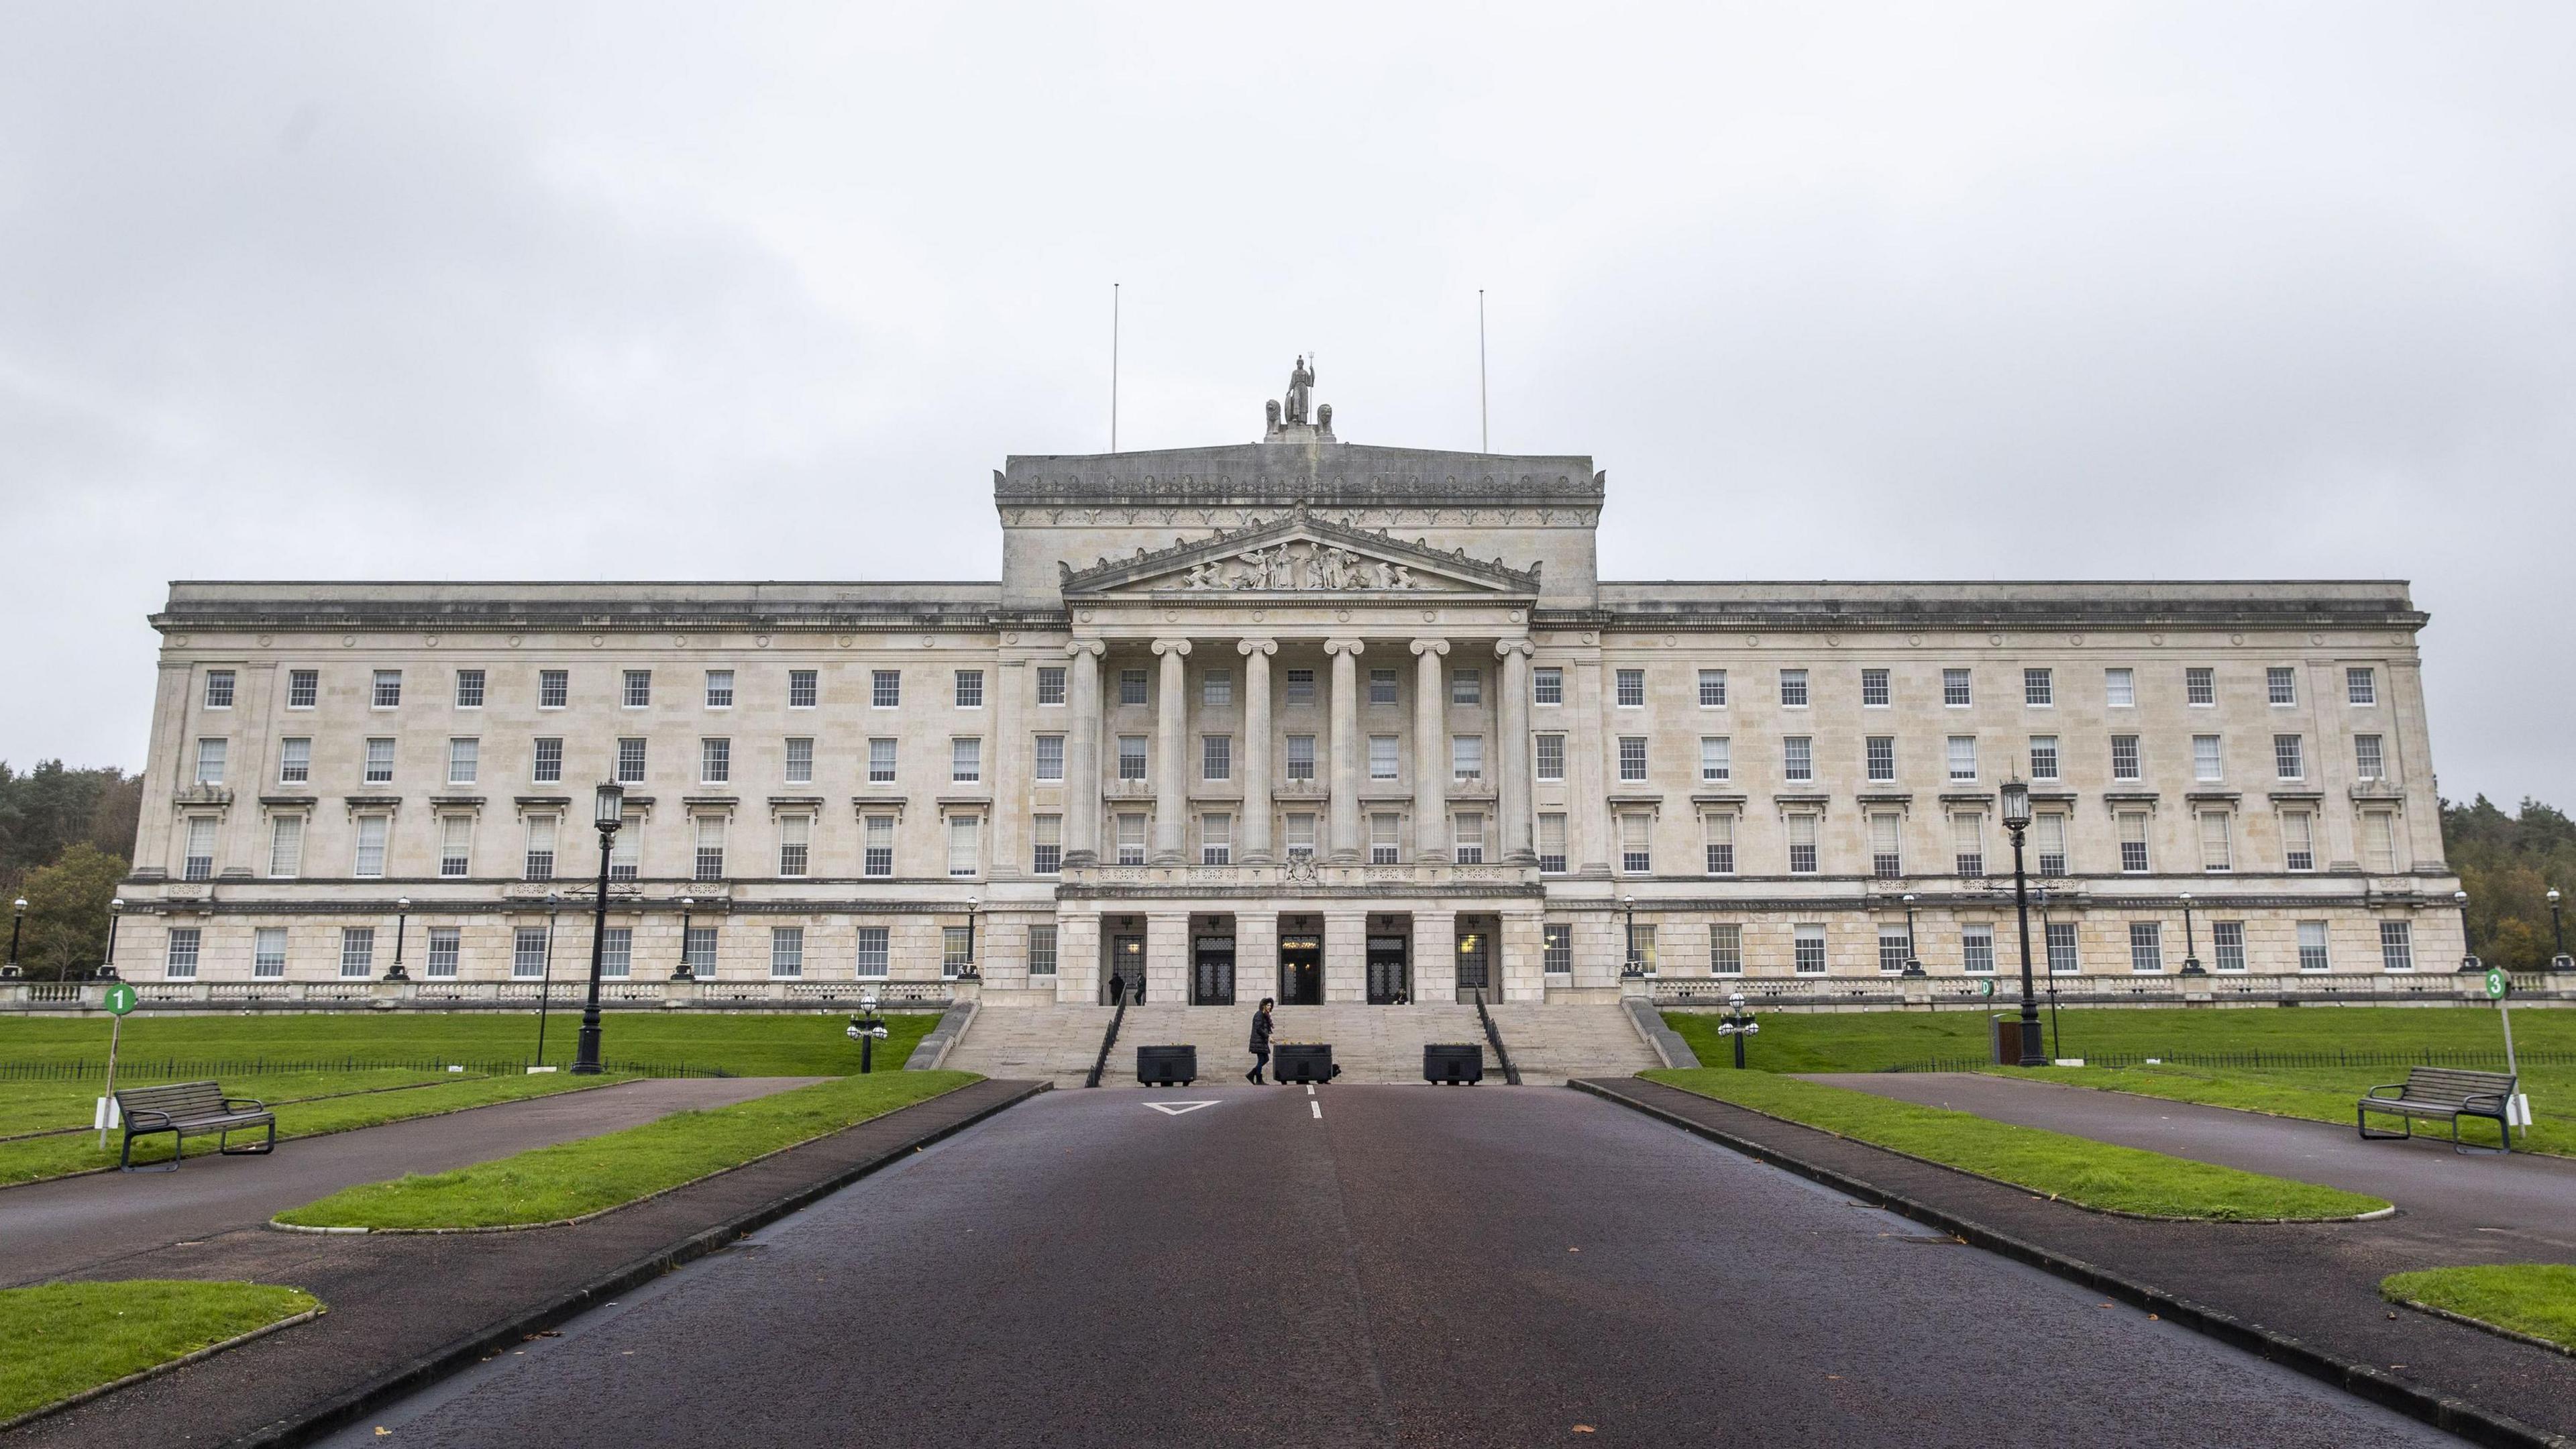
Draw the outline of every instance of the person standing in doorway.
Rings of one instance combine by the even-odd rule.
[[[1251,1023],[1249,1049],[1254,1058],[1254,1064],[1245,1077],[1253,1085],[1265,1085],[1264,1074],[1271,1052],[1273,998],[1264,997],[1259,1003]]]

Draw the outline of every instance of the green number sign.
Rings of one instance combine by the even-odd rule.
[[[2501,968],[2489,968],[2484,975],[2484,986],[2486,994],[2491,1000],[2500,1000],[2508,994],[2510,983],[2507,975]]]
[[[1995,982],[1990,979],[1982,979],[1977,984],[1978,994],[1982,997],[1992,997],[1995,993]]]
[[[111,985],[104,994],[103,1004],[113,1015],[121,1017],[136,1009],[139,1003],[139,994],[131,984],[120,981]]]

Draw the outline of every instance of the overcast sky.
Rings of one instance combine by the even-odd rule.
[[[1452,448],[1477,444],[1476,289],[1488,289],[1494,447],[1591,454],[1611,475],[1602,571],[1624,578],[2407,577],[2435,622],[2423,637],[2442,790],[2576,804],[2570,541],[2576,534],[2576,6],[2473,5],[1406,6],[652,7],[78,4],[13,3],[0,23],[0,583],[14,659],[0,694],[0,759],[141,765],[156,641],[143,622],[171,578],[993,578],[999,562],[989,475],[1006,454],[1106,447],[1111,282],[1125,284],[1121,444],[1149,448],[1250,440],[1301,349],[1346,440]]]

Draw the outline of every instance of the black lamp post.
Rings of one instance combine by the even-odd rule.
[[[1746,997],[1740,992],[1729,993],[1729,1013],[1721,1018],[1717,1029],[1720,1035],[1731,1038],[1735,1069],[1742,1070],[1746,1065],[1745,1038],[1759,1031],[1759,1025],[1745,1008]]]
[[[111,912],[110,931],[106,944],[103,962],[93,974],[99,979],[115,980],[114,958],[118,929],[126,903],[120,896],[109,902]]]
[[[2193,897],[2189,891],[2180,892],[2180,900],[2185,917],[2187,954],[2181,973],[2187,977],[2207,974],[2196,954],[2196,939],[2193,920]]]
[[[1622,897],[1625,919],[1626,956],[1621,973],[1622,977],[1643,977],[1646,973],[1638,948],[1634,922],[1635,898],[1632,894]]]
[[[964,981],[980,981],[980,969],[976,952],[978,899],[970,896],[965,903],[968,915],[966,945],[966,958],[952,979]]]
[[[2571,957],[2565,946],[2561,917],[2561,892],[2553,886],[2546,891],[2546,899],[2551,911],[2553,930],[2553,955],[2551,970],[2560,972],[2576,971],[2576,957]],[[11,961],[15,960],[14,934]],[[22,914],[26,903],[19,901],[19,907]]]
[[[2477,974],[2484,970],[2483,964],[2474,951],[2468,912],[2469,895],[2465,890],[2457,890],[2453,897],[2461,916],[2461,927],[2463,935],[2464,955],[2458,970],[2460,974]]]
[[[14,910],[12,932],[7,964],[9,976],[14,978],[19,974],[18,967],[20,939],[24,918],[30,903],[22,896],[14,901]],[[2555,891],[2552,895],[2554,913]]]
[[[1906,977],[1924,977],[1926,973],[1919,959],[1916,937],[1916,896],[1910,892],[1904,894],[1901,898],[1906,910],[1907,922],[1906,957],[1900,974]]]
[[[694,901],[692,896],[682,896],[679,901],[683,911],[681,949],[678,964],[670,979],[676,982],[692,981],[694,977],[689,957],[689,939]]]
[[[397,933],[392,964],[382,979],[388,983],[408,980],[403,963],[409,901],[406,896],[397,898]]]
[[[2039,1050],[2038,1012],[2033,979],[2024,852],[2025,833],[2032,820],[2028,785],[2016,777],[2002,784],[2000,816],[2012,842],[2015,863],[2014,874],[2022,976],[2020,1009],[2021,1021],[2019,1066],[2034,1067],[2046,1064]]]
[[[622,786],[612,781],[601,784],[596,788],[594,822],[600,836],[600,859],[594,915],[594,935],[587,996],[572,1074],[595,1075],[602,1071],[600,1053],[601,1023],[600,996],[613,838],[622,824]]]

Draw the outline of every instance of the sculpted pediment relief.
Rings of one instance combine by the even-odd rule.
[[[1299,509],[1283,518],[1191,539],[1178,537],[1168,549],[1138,551],[1125,559],[1101,559],[1086,570],[1060,564],[1065,594],[1358,592],[1363,593],[1462,592],[1535,595],[1540,585],[1540,566],[1516,570],[1501,560],[1473,560],[1462,550],[1443,552],[1423,544],[1316,519]]]

